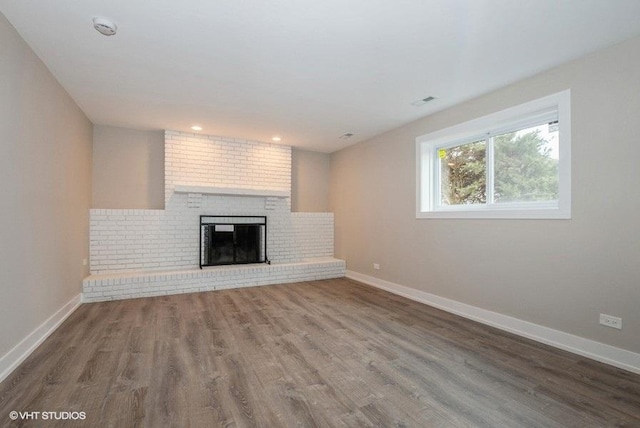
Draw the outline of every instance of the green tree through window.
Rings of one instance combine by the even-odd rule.
[[[441,159],[441,204],[446,205],[477,204],[486,202],[486,144],[483,140],[446,149],[442,149],[438,152]]]
[[[494,156],[494,202],[512,202],[549,201],[558,199],[558,160],[552,157],[553,152],[549,137],[554,135],[553,132],[546,134],[547,138],[543,138],[541,130],[544,125],[503,134],[488,139],[438,150],[440,161],[441,205],[485,204],[487,200],[487,142],[493,144]]]
[[[540,131],[536,129],[525,133],[508,133],[494,137],[495,165],[494,202],[533,201],[548,201],[558,199],[558,160],[551,157],[552,151],[549,142],[540,136]]]

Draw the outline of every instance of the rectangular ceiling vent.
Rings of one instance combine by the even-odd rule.
[[[411,104],[415,106],[421,106],[431,101],[435,100],[435,97],[431,96],[428,96],[428,97],[412,102]]]

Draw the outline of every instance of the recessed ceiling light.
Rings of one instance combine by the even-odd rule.
[[[106,36],[111,36],[116,34],[117,30],[117,25],[108,19],[99,17],[93,17],[93,25],[96,30],[102,34]]]
[[[411,105],[416,106],[421,106],[431,101],[435,100],[435,97],[431,96],[428,96],[428,97],[412,102]]]
[[[277,142],[281,141],[281,137],[277,136],[273,136],[272,139],[272,141]]]
[[[193,125],[192,127],[191,125],[191,129],[195,131],[202,131],[203,128],[201,126],[197,125]]]

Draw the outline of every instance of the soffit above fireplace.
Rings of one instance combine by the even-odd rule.
[[[174,193],[193,193],[211,195],[231,196],[254,197],[267,197],[286,198],[290,196],[289,192],[284,190],[268,189],[239,188],[221,187],[194,185],[176,185],[174,189]]]

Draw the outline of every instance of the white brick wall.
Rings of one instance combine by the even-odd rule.
[[[319,257],[333,257],[334,251],[334,213],[291,213],[294,243],[295,241],[296,251],[302,259],[307,259]]]
[[[224,266],[199,270],[146,273],[103,275],[87,277],[83,282],[83,302],[92,302],[195,292],[283,283],[317,280],[344,277],[346,266],[345,261],[330,258],[289,264],[271,265],[258,265]]]
[[[248,197],[203,195],[195,205],[193,195],[173,193],[176,184],[260,189],[285,190],[290,196],[291,178],[291,149],[285,146],[166,131],[165,136],[165,186],[166,210],[110,210],[98,209],[90,211],[90,266],[92,275],[159,270],[193,269],[198,266],[199,215],[266,215],[268,219],[267,236],[268,258],[275,264],[293,263],[312,258],[333,256],[333,213],[290,213],[290,198],[268,198],[260,197]]]
[[[291,187],[291,147],[252,141],[169,131],[165,131],[165,207],[171,207],[175,184],[221,187],[284,190],[290,195]]]

